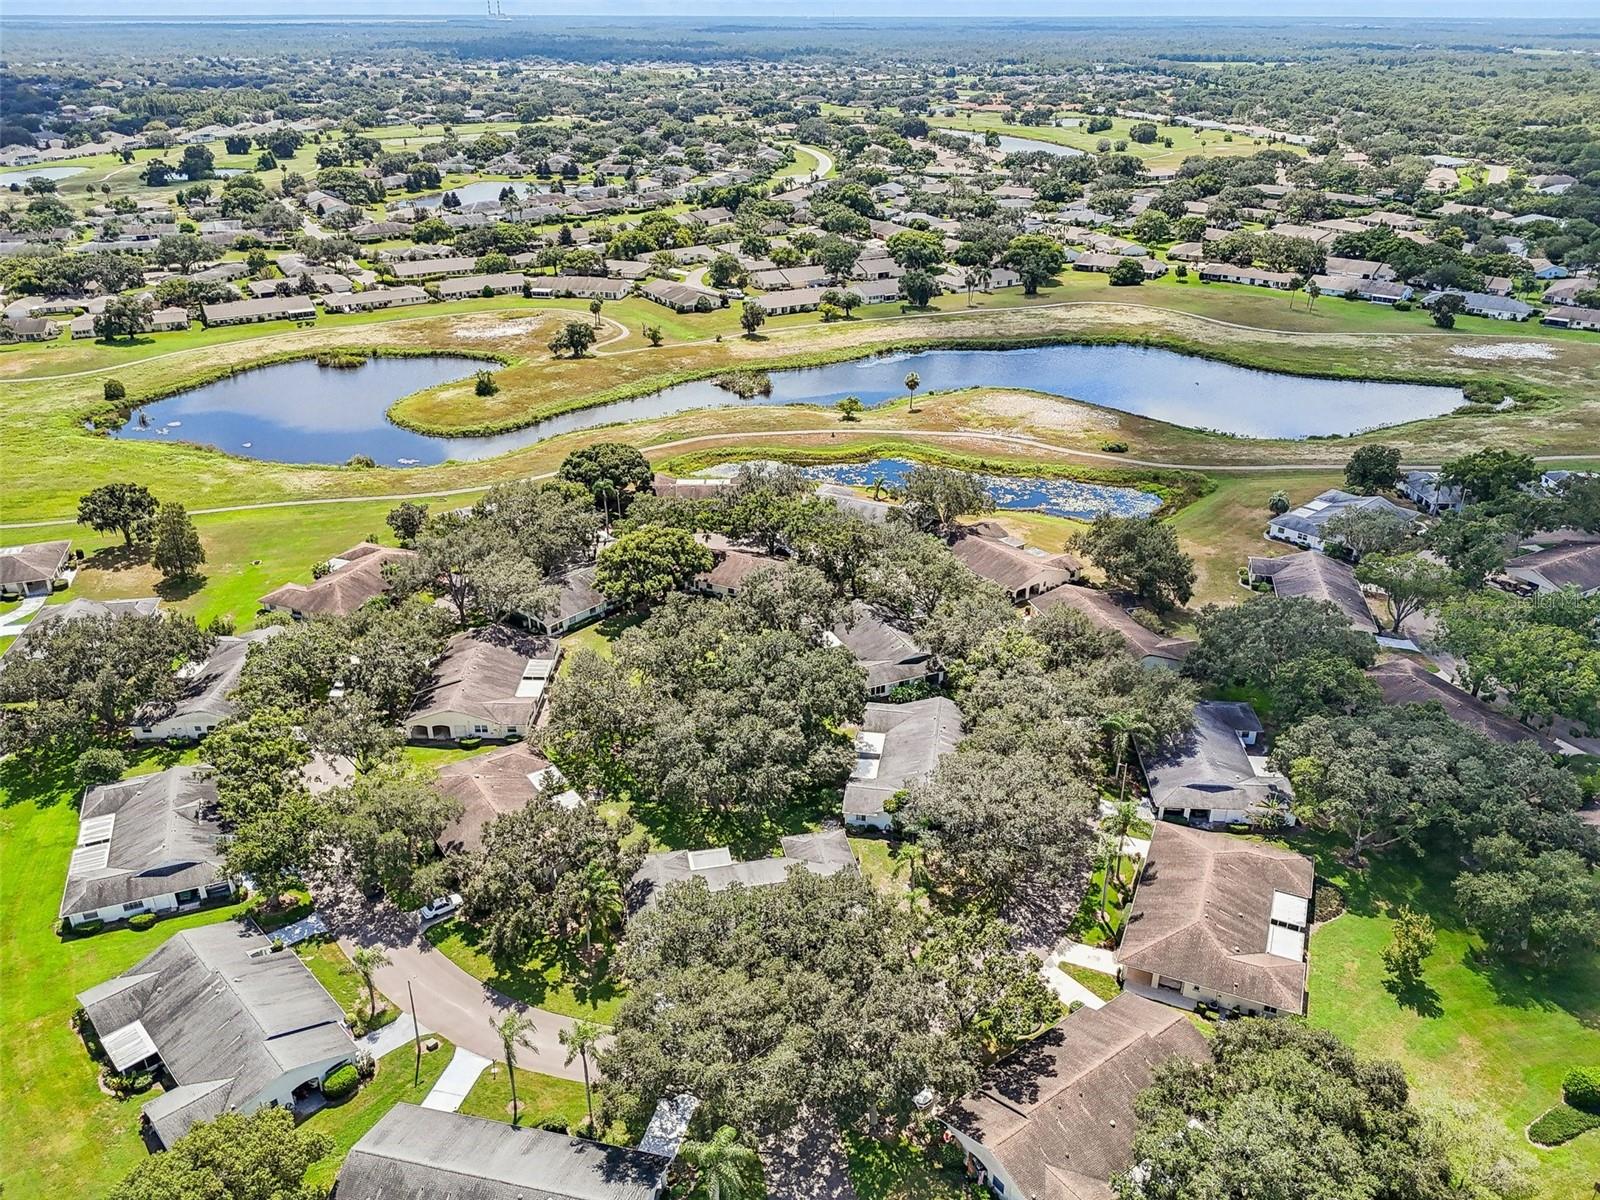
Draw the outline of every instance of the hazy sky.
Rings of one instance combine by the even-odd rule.
[[[992,20],[1008,17],[1217,16],[1371,18],[1494,18],[1506,21],[1528,21],[1597,16],[1595,0],[1543,0],[1535,6],[1507,5],[1501,0],[1269,0],[1117,0],[1113,5],[1026,0],[880,0],[864,6],[859,0],[719,0],[503,0],[506,15],[569,13],[606,17],[645,14],[684,17],[714,16],[757,21],[776,19],[864,21],[876,18],[973,18]],[[99,16],[280,17],[302,18],[306,16],[369,17],[482,15],[485,0],[6,0],[0,8],[10,16],[89,17]]]

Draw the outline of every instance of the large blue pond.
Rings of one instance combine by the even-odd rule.
[[[1102,512],[1124,517],[1152,515],[1161,505],[1159,496],[1131,488],[1053,479],[977,474],[998,509],[1037,511],[1056,516],[1091,520]],[[808,467],[802,472],[812,479],[860,487],[872,487],[878,479],[898,489],[916,464],[906,460],[890,458],[861,463]]]
[[[756,405],[810,404],[831,407],[848,394],[870,407],[905,395],[904,375],[917,371],[923,391],[984,387],[1032,389],[1182,425],[1247,437],[1297,438],[1355,432],[1444,414],[1464,402],[1460,390],[1443,387],[1309,378],[1252,370],[1158,349],[1124,346],[1058,345],[1007,350],[938,350],[895,353],[821,367],[771,372],[772,394],[742,400],[709,380],[680,384],[646,396],[568,413],[510,433],[490,437],[440,438],[410,432],[388,423],[385,411],[401,396],[471,375],[482,364],[460,357],[375,359],[356,369],[320,368],[310,361],[261,367],[148,405],[116,437],[195,441],[249,457],[301,463],[338,463],[363,453],[382,465],[412,465],[487,458],[558,435],[610,423],[656,418],[691,409]]]

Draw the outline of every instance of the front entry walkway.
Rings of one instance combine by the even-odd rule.
[[[430,1092],[421,1102],[421,1107],[441,1111],[456,1112],[481,1075],[491,1064],[492,1060],[457,1046],[451,1060]]]

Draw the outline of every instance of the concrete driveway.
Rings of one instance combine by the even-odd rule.
[[[376,986],[393,1002],[408,1012],[415,1003],[414,1017],[421,1026],[478,1055],[503,1062],[503,1046],[490,1024],[515,1009],[535,1022],[518,1054],[519,1067],[580,1082],[583,1077],[581,1061],[565,1065],[566,1049],[559,1042],[559,1033],[575,1024],[572,1019],[515,1001],[469,975],[422,937],[416,914],[401,912],[386,902],[371,904],[350,888],[317,888],[318,907],[347,955],[362,946],[383,946],[392,963],[375,974]]]
[[[470,976],[418,934],[403,942],[392,941],[393,933],[367,926],[343,932],[338,941],[347,954],[359,946],[383,945],[392,963],[375,974],[378,989],[403,1008],[409,1008],[414,997],[417,1021],[457,1045],[486,1058],[504,1060],[502,1042],[490,1026],[514,1009],[533,1019],[535,1028],[526,1035],[527,1045],[517,1053],[520,1067],[573,1080],[582,1080],[582,1064],[577,1061],[565,1066],[566,1049],[559,1043],[559,1033],[575,1024],[572,1019],[516,1002]]]

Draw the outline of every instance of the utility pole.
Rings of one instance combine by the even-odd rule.
[[[408,996],[413,1024],[415,1052],[414,1073],[414,1086],[420,1086],[420,1062],[422,1051],[420,1039],[420,1027],[417,1016],[411,982],[408,978],[407,984]]]

